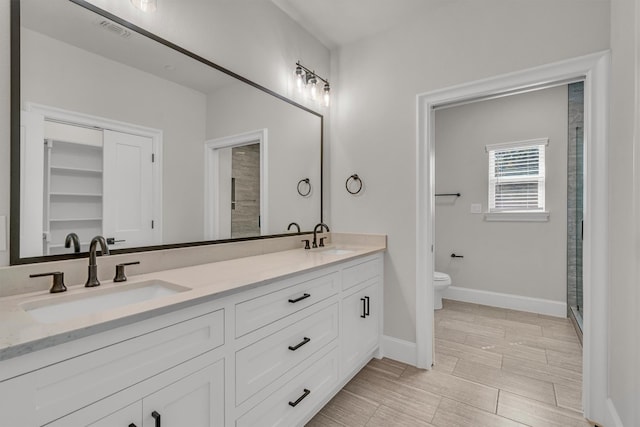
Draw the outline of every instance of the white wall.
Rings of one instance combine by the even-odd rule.
[[[169,243],[202,240],[204,234],[203,203],[202,196],[204,190],[202,153],[206,126],[206,98],[205,94],[75,47],[27,29],[22,29],[21,42],[25,48],[21,57],[22,68],[21,93],[22,103],[30,102],[163,130],[163,241]]]
[[[416,17],[398,28],[343,47],[332,56],[333,93],[330,158],[331,219],[335,230],[388,233],[388,251],[385,263],[385,334],[415,343],[415,322],[416,186],[416,94],[602,50],[609,48],[609,2],[551,1],[463,0],[454,2],[442,2],[429,15]],[[359,197],[351,197],[344,189],[344,180],[355,171],[365,180],[366,192]]]
[[[293,94],[290,84],[295,62],[299,59],[314,68],[324,76],[329,74],[330,56],[329,50],[269,1],[251,0],[240,2],[198,0],[172,1],[162,2],[157,12],[153,14],[145,14],[133,8],[129,1],[91,0],[94,4],[201,55],[241,75],[284,95]],[[0,1],[0,63],[0,99],[6,100],[0,104],[0,216],[9,215],[10,173],[10,108],[9,104],[10,94],[10,10],[8,1]],[[0,252],[0,266],[9,264],[9,250]]]
[[[435,269],[451,275],[453,286],[557,301],[566,303],[567,182],[568,93],[567,85],[554,88],[435,111],[435,179],[436,193],[460,192],[463,197],[436,197],[435,224]],[[483,214],[470,214],[471,203],[480,203],[486,213],[488,200],[488,155],[485,150],[485,145],[549,137],[545,155],[546,171],[546,210],[550,212],[549,222],[486,222]],[[450,258],[452,253],[463,255],[464,259]]]
[[[638,248],[638,236],[640,217],[638,206],[640,185],[638,174],[638,164],[634,165],[634,154],[640,147],[638,131],[640,110],[637,103],[640,92],[638,85],[638,50],[640,46],[638,21],[640,2],[629,0],[613,0],[611,10],[611,40],[612,58],[610,144],[609,168],[610,212],[610,299],[609,303],[610,361],[609,393],[613,404],[624,426],[640,426],[640,368],[638,364],[640,357],[640,319],[639,313],[640,291],[637,279],[637,267],[640,263]]]

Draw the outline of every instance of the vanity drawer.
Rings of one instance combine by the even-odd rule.
[[[236,404],[239,405],[254,394],[328,344],[338,337],[338,303],[333,304],[313,314],[236,352]]]
[[[312,305],[333,295],[339,291],[339,273],[335,272],[290,286],[271,293],[238,303],[235,308],[236,326],[236,337],[240,337],[250,332]]]
[[[38,425],[44,424],[144,380],[194,357],[224,344],[224,310],[221,309],[204,315],[78,356],[16,378],[15,380],[30,382],[37,415]]]
[[[338,381],[338,352],[335,348],[329,353],[275,392],[251,410],[236,420],[236,427],[248,427],[259,426],[263,427],[274,426],[299,426],[311,412],[327,398],[328,394],[332,392]]]
[[[345,290],[362,283],[381,274],[381,258],[377,257],[376,258],[345,268],[342,273],[342,288]]]

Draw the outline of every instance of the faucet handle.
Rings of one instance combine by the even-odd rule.
[[[311,249],[310,246],[310,240],[308,239],[302,239],[304,240],[300,240],[305,243],[305,245],[304,249]]]
[[[324,241],[325,239],[326,241],[327,237],[322,237],[318,240],[320,240],[319,245],[319,247],[323,247],[325,246]]]
[[[125,266],[132,265],[136,265],[141,263],[139,261],[135,261],[133,262],[124,263],[118,264],[116,266],[116,272],[115,276],[113,280],[115,282],[123,282],[127,280],[127,278],[125,274]]]
[[[31,278],[49,276],[53,276],[53,280],[52,285],[49,292],[52,293],[56,293],[65,292],[67,289],[64,283],[64,273],[57,271],[58,272],[53,272],[34,274],[30,275]]]

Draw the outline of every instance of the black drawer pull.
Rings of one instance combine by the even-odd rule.
[[[362,314],[359,316],[362,318],[366,318],[366,302],[365,298],[361,298],[362,306]]]
[[[291,303],[296,303],[300,301],[310,297],[311,295],[306,293],[301,296],[301,297],[294,299],[289,299],[288,302]]]
[[[304,337],[303,341],[298,344],[294,346],[289,346],[288,349],[292,351],[295,351],[301,347],[309,342],[310,342],[310,338],[306,337]]]
[[[161,416],[157,411],[153,411],[151,414],[151,415],[155,420],[155,427],[161,427]]]
[[[365,297],[366,303],[365,316],[369,316],[370,314],[370,297],[366,296]]]
[[[302,396],[301,396],[294,402],[289,401],[289,405],[293,407],[295,407],[305,398],[309,395],[311,391],[307,389],[304,389],[304,392]]]

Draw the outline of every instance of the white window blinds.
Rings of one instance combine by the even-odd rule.
[[[489,155],[489,212],[528,212],[545,210],[545,148],[548,143],[548,138],[502,144],[487,145],[486,149]]]

